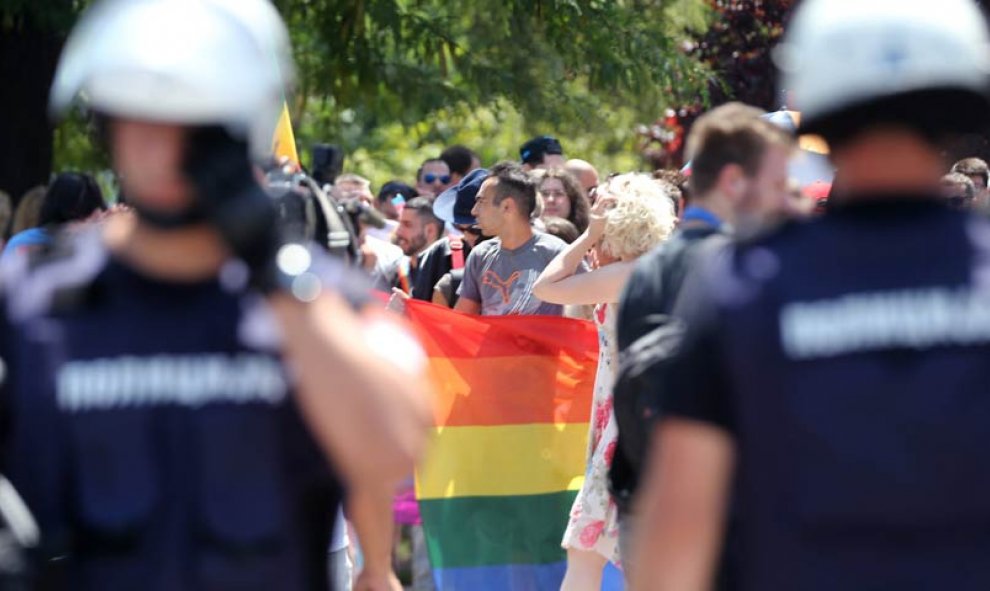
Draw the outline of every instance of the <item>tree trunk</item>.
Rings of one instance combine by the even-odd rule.
[[[0,29],[0,78],[4,86],[0,96],[0,191],[8,192],[15,205],[27,190],[37,185],[47,183],[52,169],[52,150],[53,128],[47,114],[48,94],[64,39],[62,35],[39,27],[24,19],[20,24]]]

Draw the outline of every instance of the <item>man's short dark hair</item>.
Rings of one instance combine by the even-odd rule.
[[[679,214],[686,200],[686,190],[689,178],[683,173],[676,169],[659,169],[654,171],[653,178],[663,185],[668,195],[675,205],[675,211]]]
[[[432,200],[426,197],[415,197],[407,202],[404,206],[405,210],[414,211],[424,225],[433,225],[437,230],[437,237],[442,237],[445,223],[434,215]]]
[[[952,166],[951,173],[959,173],[970,177],[975,176],[981,177],[983,182],[979,188],[986,189],[990,184],[990,168],[984,160],[974,157],[970,157],[957,162]]]
[[[420,181],[422,177],[424,168],[429,164],[435,162],[442,162],[446,163],[442,158],[436,157],[438,158],[429,158],[423,161],[423,162],[418,169],[416,175],[416,182]]]
[[[736,102],[720,106],[699,118],[692,128],[687,141],[687,153],[691,161],[691,173],[689,187],[692,198],[703,197],[716,186],[720,174],[725,167],[734,164],[740,166],[748,177],[752,177],[758,173],[767,149],[773,145],[792,147],[796,141],[789,132],[762,118],[763,110]]]
[[[440,159],[446,162],[451,173],[456,173],[464,176],[472,170],[472,162],[478,159],[477,154],[465,146],[459,145],[455,145],[444,150],[440,155]]]
[[[512,198],[520,212],[527,218],[531,217],[536,208],[537,198],[536,181],[522,167],[519,163],[508,161],[503,161],[491,168],[489,178],[495,178],[497,181],[492,203],[498,205],[506,198]]]

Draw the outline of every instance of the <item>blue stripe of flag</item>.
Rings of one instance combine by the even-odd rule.
[[[540,565],[507,565],[434,569],[433,573],[437,591],[458,591],[462,590],[483,591],[557,591],[560,587],[566,568],[566,562],[562,562]],[[622,591],[624,587],[621,571],[610,564],[606,566],[603,578],[602,591]]]

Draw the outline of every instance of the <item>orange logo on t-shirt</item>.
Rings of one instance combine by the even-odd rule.
[[[512,285],[520,278],[520,271],[513,272],[506,280],[502,280],[496,273],[491,270],[486,270],[482,277],[482,284],[493,288],[499,291],[504,305],[510,303],[510,294]]]

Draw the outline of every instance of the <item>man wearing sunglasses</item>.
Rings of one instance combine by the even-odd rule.
[[[446,162],[438,158],[425,160],[417,172],[417,179],[416,188],[419,195],[428,196],[432,198],[437,196],[452,185],[452,180],[450,170]]]
[[[446,237],[434,244],[421,255],[420,269],[412,290],[411,298],[432,301],[435,287],[440,279],[454,270],[460,275],[468,255],[472,248],[483,239],[475,217],[470,214],[481,186],[488,175],[487,169],[477,169],[470,172],[455,186],[442,193],[433,203],[433,212],[438,218],[450,224],[462,233],[462,237]]]

